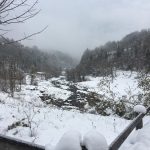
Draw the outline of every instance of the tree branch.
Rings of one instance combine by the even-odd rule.
[[[3,35],[0,35],[0,37],[4,39],[5,41],[6,42],[2,43],[2,45],[6,45],[15,43],[20,42],[24,40],[28,39],[36,35],[40,34],[45,31],[45,30],[49,27],[48,26],[44,27],[41,31],[36,32],[26,36],[26,35],[22,38],[14,41],[10,41],[6,39]]]

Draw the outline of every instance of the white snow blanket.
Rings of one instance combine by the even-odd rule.
[[[89,150],[108,150],[108,147],[107,142],[104,136],[97,132],[98,131],[93,130],[89,132],[84,136],[83,141],[83,145]]]
[[[55,148],[55,150],[81,150],[81,137],[80,133],[79,133],[76,131],[70,131],[66,133],[62,136],[62,137],[58,143]]]
[[[144,106],[140,105],[136,105],[134,108],[134,112],[140,113],[144,113],[145,115],[146,112],[146,108]]]

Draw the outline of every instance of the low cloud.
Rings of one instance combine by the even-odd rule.
[[[150,1],[148,0],[86,0],[40,0],[39,7],[43,10],[40,14],[31,20],[24,24],[20,24],[19,26],[13,26],[14,30],[10,33],[10,37],[17,38],[21,37],[25,33],[23,32],[29,33],[36,32],[48,24],[48,29],[40,35],[38,35],[31,40],[25,41],[23,43],[30,46],[36,45],[41,48],[46,50],[53,49],[59,50],[70,54],[79,58],[83,52],[87,48],[93,48],[97,46],[101,45],[108,41],[113,40],[120,40],[124,36],[129,33],[133,31],[139,30],[150,27]]]

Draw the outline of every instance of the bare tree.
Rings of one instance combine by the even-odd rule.
[[[0,37],[4,39],[4,43],[1,44],[12,44],[12,43],[21,41],[29,38],[44,31],[47,27],[46,27],[40,31],[33,33],[29,35],[25,35],[21,38],[12,42],[8,41],[7,40],[5,37],[6,34],[12,30],[10,30],[6,29],[6,27],[12,24],[24,23],[26,21],[36,16],[41,10],[36,8],[37,4],[38,4],[38,0],[0,0]]]
[[[10,60],[9,67],[9,81],[10,91],[12,98],[14,96],[14,92],[16,87],[16,65],[15,60],[11,59],[13,60]]]

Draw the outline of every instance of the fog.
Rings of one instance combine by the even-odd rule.
[[[11,26],[12,30],[9,34],[9,37],[16,39],[20,38],[25,34],[29,34],[40,30],[48,25],[48,28],[42,33],[33,37],[29,40],[23,41],[22,43],[28,46],[32,46],[36,45],[43,50],[59,50],[69,54],[77,58],[81,57],[83,51],[87,48],[91,49],[101,45],[108,41],[119,40],[128,33],[150,27],[150,0],[88,0],[39,0],[38,8],[43,9],[38,15],[33,18],[29,20],[24,24],[15,25]]]

